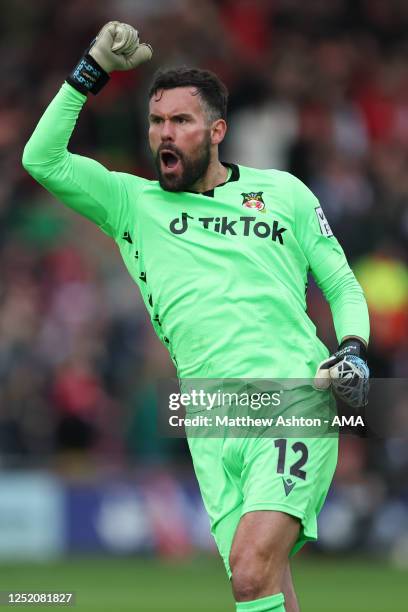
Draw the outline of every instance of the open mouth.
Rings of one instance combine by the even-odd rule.
[[[173,152],[169,150],[163,150],[160,154],[161,163],[165,170],[171,170],[171,171],[175,170],[178,165],[179,165],[180,161],[179,157]]]

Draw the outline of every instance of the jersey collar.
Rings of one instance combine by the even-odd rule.
[[[228,180],[218,185],[214,188],[210,190],[203,192],[191,192],[201,195],[209,197],[214,197],[215,189],[219,188],[230,182],[238,181],[240,177],[240,173],[239,166],[233,163],[221,162],[223,166],[227,167],[232,171],[228,179]]]

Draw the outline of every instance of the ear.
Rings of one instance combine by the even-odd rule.
[[[210,130],[211,130],[211,143],[215,145],[220,144],[223,140],[225,136],[227,129],[227,125],[224,119],[218,119],[212,123]]]

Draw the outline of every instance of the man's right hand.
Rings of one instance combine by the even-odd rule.
[[[128,24],[112,21],[104,25],[98,34],[88,53],[106,73],[110,73],[114,71],[124,71],[134,69],[139,65],[151,59],[153,51],[151,46],[145,43],[139,43],[139,38],[138,31]]]
[[[143,43],[139,43],[139,34],[132,26],[116,21],[110,21],[102,28],[95,39],[66,80],[73,87],[85,95],[89,92],[96,94],[104,87],[109,80],[109,73],[118,70],[123,71],[133,69],[144,62],[152,58],[152,49],[150,45]]]

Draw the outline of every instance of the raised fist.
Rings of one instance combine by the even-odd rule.
[[[97,63],[105,72],[109,73],[117,70],[122,71],[133,69],[144,62],[151,59],[153,51],[150,45],[143,43],[139,43],[139,38],[138,31],[128,24],[112,21],[104,25],[95,39],[88,52]]]

